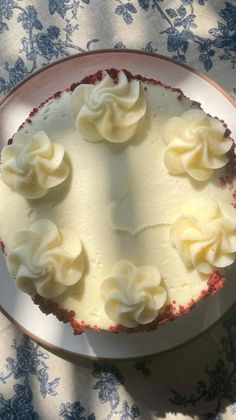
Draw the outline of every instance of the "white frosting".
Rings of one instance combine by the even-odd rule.
[[[47,193],[49,189],[63,182],[68,175],[69,169],[67,165],[64,161],[64,147],[60,144],[52,143],[44,131],[38,131],[33,136],[20,132],[15,134],[12,144],[4,147],[1,154],[2,162],[2,180],[8,187],[29,199],[34,199],[42,197]]]
[[[160,284],[161,280],[159,271],[153,266],[141,266],[137,267],[129,261],[123,260],[117,263],[113,269],[111,276],[105,279],[101,286],[101,294],[105,302],[105,311],[110,318],[117,323],[129,327],[134,327],[140,324],[147,324],[153,321],[158,316],[159,310],[164,306],[167,296],[167,292]]]
[[[17,286],[23,291],[31,295],[37,293],[42,296],[49,298],[59,296],[69,287],[78,282],[82,275],[84,268],[84,258],[80,241],[76,234],[71,231],[63,229],[59,231],[56,225],[49,220],[43,219],[32,224],[29,229],[26,229],[16,232],[11,241],[8,251],[7,262],[8,268],[13,277],[15,277]]]
[[[129,81],[124,73],[120,71],[118,83],[116,85],[113,79],[107,74],[102,80],[95,85],[87,84],[83,84],[77,87],[73,93],[72,98],[72,108],[76,114],[76,125],[80,132],[88,141],[97,142],[105,139],[114,143],[127,141],[134,135],[139,121],[144,115],[146,111],[146,103],[141,88],[140,82],[136,80]]]
[[[214,169],[222,168],[229,160],[226,154],[232,146],[232,141],[228,138],[224,137],[225,131],[224,125],[216,119],[208,116],[206,113],[198,109],[193,109],[185,112],[181,115],[170,118],[165,125],[164,135],[167,145],[164,156],[164,161],[169,173],[176,174],[186,173],[196,180],[203,181],[207,180],[211,175]]]
[[[66,227],[75,233],[81,240],[86,257],[86,269],[77,284],[68,288],[63,294],[53,299],[61,308],[73,310],[77,320],[106,329],[117,324],[109,318],[104,309],[104,302],[100,293],[101,283],[111,275],[110,270],[120,260],[132,261],[135,266],[153,266],[158,268],[164,286],[168,293],[167,305],[176,300],[176,309],[179,305],[187,307],[193,298],[196,302],[208,288],[207,282],[208,276],[186,266],[169,240],[170,227],[182,211],[183,203],[187,197],[202,202],[208,197],[212,197],[219,203],[223,201],[229,203],[233,201],[232,194],[236,187],[227,185],[222,186],[219,177],[226,175],[225,170],[215,171],[209,181],[200,183],[186,176],[174,176],[169,174],[163,162],[163,156],[166,145],[163,141],[162,132],[165,122],[171,117],[180,115],[192,106],[191,101],[183,98],[179,101],[175,93],[158,85],[147,84],[144,93],[148,109],[133,137],[128,143],[118,144],[103,142],[95,143],[87,142],[75,127],[75,116],[71,109],[71,92],[65,92],[58,98],[47,103],[35,114],[30,124],[26,122],[20,131],[32,136],[43,127],[49,138],[63,146],[67,155],[70,159],[71,179],[52,191],[40,200],[25,200],[23,196],[14,193],[0,180],[0,239],[4,242],[7,252],[12,250],[11,239],[17,231],[27,230],[31,224],[40,219],[49,219],[59,228]]]
[[[200,273],[209,274],[216,268],[222,268],[230,265],[236,260],[236,211],[231,205],[223,203],[219,204],[214,200],[209,198],[202,201],[194,201],[186,205],[182,215],[176,220],[171,229],[170,234],[173,245],[177,248],[178,253],[187,267],[195,267]]]

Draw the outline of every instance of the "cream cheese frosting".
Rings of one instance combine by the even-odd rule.
[[[85,139],[92,142],[97,142],[105,139],[115,143],[128,141],[134,134],[140,120],[144,115],[146,111],[146,105],[140,82],[137,80],[128,81],[127,77],[121,70],[117,84],[108,74],[99,82],[95,85],[85,84],[78,86],[75,90],[72,96],[72,108],[76,115],[76,126]]]
[[[222,123],[215,118],[210,117],[206,113],[199,109],[191,109],[178,116],[174,116],[167,121],[164,129],[165,139],[167,145],[164,156],[164,162],[169,172],[173,174],[179,174],[186,173],[193,178],[199,181],[205,181],[210,177],[214,169],[218,169],[226,165],[229,159],[227,152],[232,148],[232,142],[229,138],[225,137],[225,128]]]
[[[11,240],[9,248],[9,253],[7,257],[7,262],[8,268],[13,277],[15,277],[17,286],[23,291],[33,296],[36,290],[41,296],[49,298],[58,296],[65,292],[67,288],[77,283],[83,274],[84,268],[84,255],[83,257],[81,242],[74,232],[64,229],[58,230],[55,224],[48,220],[44,219],[34,223],[27,229],[17,231]]]
[[[236,258],[236,211],[231,205],[224,203],[219,204],[213,199],[206,199],[202,202],[194,201],[189,203],[184,206],[183,213],[174,223],[171,228],[170,236],[173,244],[176,248],[180,256],[187,267],[194,267],[200,272],[206,274],[210,274],[214,269],[226,267],[232,264]]]
[[[160,275],[156,267],[150,266],[143,266],[137,267],[129,261],[122,260],[118,262],[114,267],[110,276],[104,280],[101,286],[101,294],[105,302],[105,311],[110,318],[117,323],[130,328],[135,327],[140,324],[147,324],[153,321],[158,315],[160,309],[164,306],[167,296],[165,288],[160,285],[161,280]]]
[[[6,185],[26,198],[31,199],[39,198],[47,194],[48,190],[58,185],[64,181],[68,175],[69,171],[68,165],[64,162],[64,148],[62,144],[52,143],[44,131],[40,130],[32,135],[29,135],[20,131],[14,137],[14,143],[3,148],[1,155],[2,163],[2,180]]]
[[[202,203],[208,198],[214,200],[219,206],[216,211],[219,218],[229,218],[220,203],[232,204],[234,185],[222,184],[220,178],[225,175],[225,167],[212,170],[211,177],[201,182],[186,173],[184,177],[170,173],[164,162],[164,158],[167,146],[163,128],[170,119],[180,117],[194,106],[190,100],[160,85],[137,81],[145,106],[145,111],[139,120],[129,141],[88,141],[76,126],[78,113],[74,108],[75,92],[66,91],[54,100],[50,100],[38,110],[30,123],[26,122],[19,132],[23,136],[31,138],[43,128],[51,142],[62,146],[70,172],[67,180],[61,184],[59,188],[50,188],[45,196],[37,200],[26,200],[24,196],[11,190],[0,178],[0,238],[4,242],[8,256],[14,251],[15,247],[13,239],[16,232],[29,231],[37,221],[48,219],[60,233],[65,229],[73,232],[83,245],[83,254],[87,264],[76,283],[65,288],[62,293],[52,299],[60,308],[75,311],[75,320],[104,329],[116,326],[118,322],[135,323],[146,326],[145,322],[174,302],[176,310],[180,307],[187,307],[189,302],[196,301],[209,289],[207,283],[209,275],[199,269],[199,265],[188,267],[170,240],[171,227],[184,213],[183,203],[187,198],[191,203],[195,200]],[[133,278],[137,280],[140,267],[152,267],[152,271],[159,272],[153,278],[161,278],[161,284],[156,282],[153,291],[161,287],[166,291],[166,300],[160,310],[154,304],[144,286],[134,280],[132,288],[134,292],[128,305],[126,321],[120,316],[124,297],[127,291],[126,286],[122,288],[116,268],[119,261],[125,261],[132,266]],[[43,293],[33,280],[38,276],[36,271],[27,293]],[[116,296],[120,296],[119,305],[105,304],[113,299],[109,298],[108,290]],[[93,85],[86,85],[82,90],[90,86],[88,97],[98,88],[100,81]],[[227,222],[220,220],[223,233],[229,228]],[[112,287],[104,286],[114,274],[116,280],[111,280]],[[148,309],[144,309],[141,296],[148,296],[145,301]],[[25,261],[28,265],[32,259],[28,256]],[[9,267],[15,277],[17,270]],[[236,213],[236,209],[232,208],[232,217]],[[125,89],[129,90],[131,79]],[[231,142],[225,138],[228,147]],[[233,257],[234,252],[226,252]],[[209,260],[213,270],[215,265]],[[99,133],[100,139],[106,138]],[[54,280],[48,285],[54,285]],[[59,289],[53,291],[57,294]]]

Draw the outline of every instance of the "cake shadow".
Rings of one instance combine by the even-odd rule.
[[[146,138],[149,130],[150,130],[150,119],[146,117],[141,118],[142,124],[138,124],[135,133],[130,140],[124,142],[118,143],[117,142],[114,149],[114,143],[110,143],[109,141],[106,141],[106,147],[114,154],[120,154],[124,152],[126,148],[130,146],[134,147],[138,147]]]
[[[218,170],[214,170],[213,175],[215,176],[212,176],[208,179],[205,181],[200,181],[200,182],[190,177],[186,174],[182,175],[178,175],[188,179],[192,186],[196,191],[200,191],[204,190],[209,183],[209,179],[211,183],[211,184],[217,187],[223,187],[221,180],[221,179],[223,175],[223,171],[220,169]]]
[[[151,124],[150,119],[146,116],[144,116],[140,121],[137,127],[135,134],[130,141],[129,144],[133,146],[133,147],[137,147],[146,139],[148,135],[148,131],[150,130]]]
[[[230,389],[230,373],[222,360],[224,349],[223,343],[225,339],[220,335],[223,323],[219,321],[215,327],[177,349],[165,352],[159,355],[129,360],[100,360],[91,362],[90,369],[98,368],[102,372],[106,372],[106,376],[118,381],[118,391],[120,404],[125,397],[130,405],[134,404],[140,410],[140,418],[150,420],[155,416],[159,418],[165,418],[167,414],[180,414],[194,418],[216,418],[219,413],[223,413],[227,407],[235,402],[234,396]],[[85,362],[80,359],[73,359],[74,363],[79,366]],[[224,374],[228,375],[229,383],[224,381]],[[236,313],[236,307],[234,307],[234,317]],[[89,343],[93,344],[90,338]]]
[[[215,170],[214,173],[214,175],[217,173],[218,176],[212,176],[210,178],[205,181],[199,181],[193,178],[186,173],[180,174],[177,175],[178,177],[189,182],[194,190],[200,192],[205,190],[209,183],[209,179],[210,179],[211,184],[217,187],[223,187],[221,180],[223,174],[222,170]],[[171,175],[175,177],[176,175]]]
[[[98,359],[91,360],[46,348],[57,356],[62,357],[71,363],[72,373],[71,379],[74,384],[74,402],[79,398],[79,384],[81,373],[85,370],[86,374],[82,375],[83,386],[88,392],[92,407],[97,396],[102,403],[102,391],[107,392],[106,411],[112,411],[112,398],[116,393],[116,414],[127,403],[130,411],[136,407],[142,420],[150,420],[156,417],[162,419],[169,415],[180,415],[202,419],[215,419],[220,413],[224,413],[226,408],[235,402],[230,376],[233,370],[233,359],[230,363],[229,357],[227,367],[223,360],[225,355],[227,359],[227,349],[225,345],[227,338],[235,342],[235,336],[230,337],[230,323],[235,325],[236,305],[225,316],[223,320],[218,322],[215,326],[190,342],[180,347],[155,356],[128,360]],[[87,410],[91,409],[88,398]],[[222,336],[222,326],[226,335]],[[88,341],[92,346],[92,339]]]

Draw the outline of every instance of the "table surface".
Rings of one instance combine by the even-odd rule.
[[[43,348],[23,334],[0,313],[0,419],[70,419],[74,420],[87,419],[168,419],[236,419],[236,305],[211,329],[191,342],[171,352],[140,360],[124,361],[96,361],[77,358],[68,360]],[[46,0],[2,0],[0,6],[0,94],[3,95],[34,71],[58,59],[75,53],[105,48],[131,48],[164,55],[186,63],[215,80],[232,96],[236,97],[236,1],[205,0]]]

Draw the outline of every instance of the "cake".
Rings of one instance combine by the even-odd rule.
[[[181,90],[164,85],[159,81],[132,74],[126,70],[107,69],[89,76],[61,92],[57,92],[33,110],[1,152],[0,203],[0,240],[9,271],[18,288],[30,295],[43,312],[55,314],[59,320],[70,323],[76,335],[88,328],[118,332],[128,332],[150,330],[187,312],[200,300],[221,288],[236,258],[236,225],[235,162],[234,143],[225,122],[208,115],[198,103],[186,97]]]

